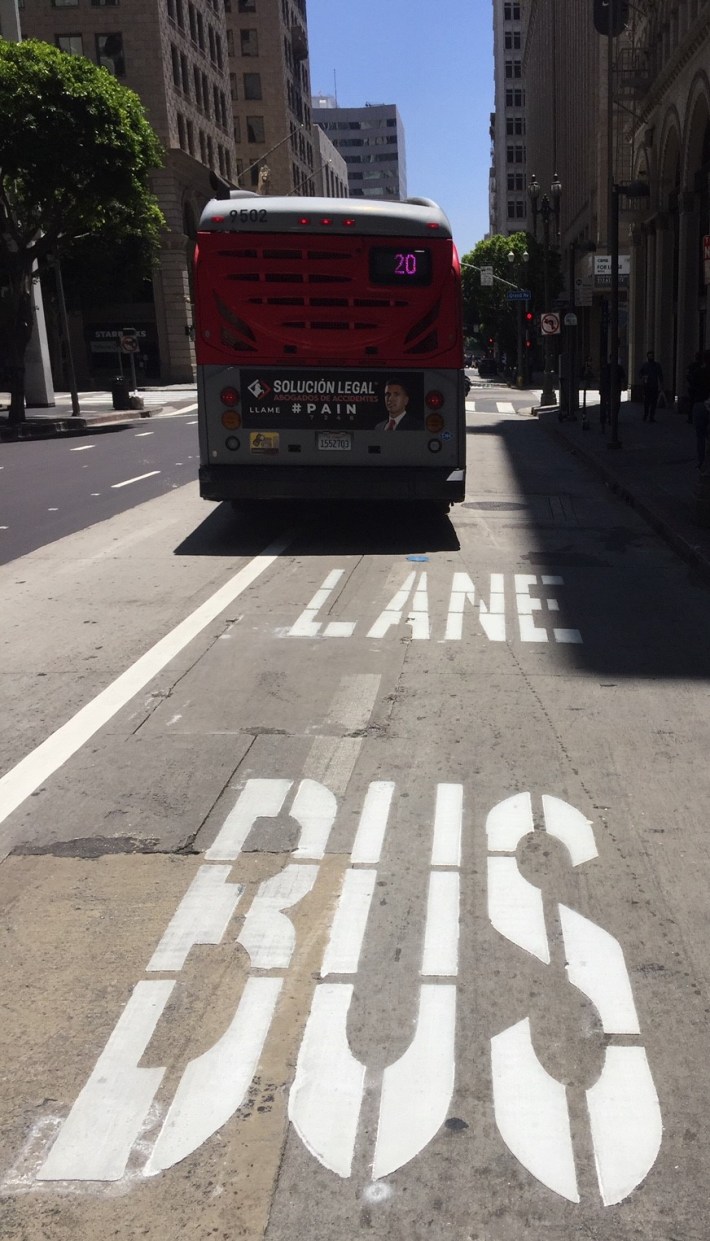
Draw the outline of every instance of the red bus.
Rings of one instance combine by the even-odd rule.
[[[464,499],[466,438],[460,267],[448,219],[437,205],[426,198],[387,203],[378,200],[272,197],[231,190],[229,197],[210,200],[201,217],[195,255],[195,304],[200,452],[200,494],[208,500],[317,499],[379,499],[430,501],[442,506]]]

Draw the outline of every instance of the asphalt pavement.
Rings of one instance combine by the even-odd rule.
[[[559,407],[539,407],[539,391],[528,389],[530,416],[536,416],[547,432],[557,437],[601,475],[608,486],[628,503],[688,561],[710,577],[710,475],[699,472],[696,463],[695,431],[684,415],[671,408],[658,410],[654,423],[642,422],[642,405],[631,401],[622,401],[619,419],[620,447],[610,447],[608,427],[603,433],[599,419],[599,393],[587,392],[586,416],[583,409],[576,420],[561,419]],[[95,426],[135,421],[165,412],[197,391],[178,385],[138,391],[144,406],[143,410],[114,411],[110,392],[79,393],[80,414],[72,416],[70,393],[57,393],[54,409],[28,408],[21,438],[74,434]],[[0,408],[0,440],[18,438],[14,428],[8,428],[7,412]]]

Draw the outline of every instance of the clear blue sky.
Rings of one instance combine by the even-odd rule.
[[[333,95],[335,82],[339,106],[356,107],[368,103],[396,103],[406,132],[407,193],[436,199],[450,218],[458,251],[466,254],[488,230],[489,117],[493,107],[492,0],[307,0],[311,83],[313,92]]]

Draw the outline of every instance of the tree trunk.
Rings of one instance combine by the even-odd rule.
[[[32,296],[32,273],[22,273],[20,280],[14,280],[3,290],[2,307],[3,312],[0,316],[0,327],[7,343],[6,364],[11,399],[7,423],[12,426],[22,425],[26,417],[25,380],[25,355],[33,331]]]

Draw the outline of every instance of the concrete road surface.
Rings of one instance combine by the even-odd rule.
[[[469,419],[469,494],[450,518],[389,508],[285,508],[250,516],[203,504],[190,483],[0,567],[3,606],[0,813],[0,983],[3,1007],[0,1094],[0,1235],[16,1241],[169,1238],[450,1239],[457,1241],[699,1241],[707,1237],[709,920],[708,912],[707,591],[652,533],[531,421],[476,405]]]

